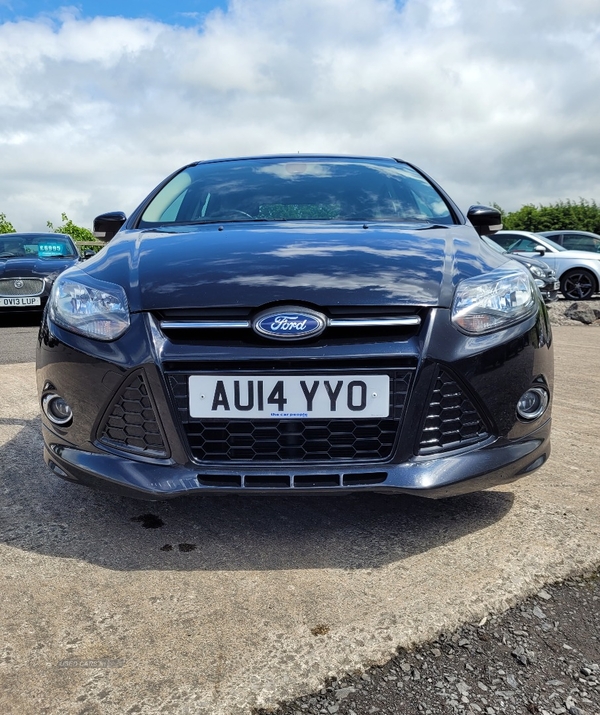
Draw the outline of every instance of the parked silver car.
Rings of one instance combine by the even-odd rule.
[[[555,231],[537,232],[542,236],[548,238],[569,250],[577,250],[590,251],[600,253],[600,235],[591,232],[583,231],[572,231],[564,230],[562,231]]]
[[[571,250],[566,249],[548,238],[539,234],[525,231],[502,230],[489,237],[507,251],[519,255],[536,257],[541,259],[554,270],[560,283],[561,291],[565,298],[572,300],[587,300],[600,291],[600,254],[589,251]]]

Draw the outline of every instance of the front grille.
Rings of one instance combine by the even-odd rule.
[[[206,462],[268,463],[378,461],[389,459],[392,455],[413,371],[412,369],[378,370],[378,374],[387,373],[390,377],[390,418],[380,419],[251,420],[196,420],[190,418],[188,407],[188,374],[168,374],[168,380],[188,441],[191,452],[195,459]]]
[[[121,387],[106,413],[98,430],[98,441],[108,446],[119,449],[154,456],[165,457],[166,453],[165,445],[157,418],[144,377],[141,373],[136,373],[127,380]]]
[[[273,338],[256,333],[252,328],[252,321],[258,309],[237,306],[229,308],[195,309],[174,309],[157,311],[153,315],[162,334],[174,344],[201,345],[221,344],[250,345],[257,347],[268,347],[273,345]],[[379,342],[402,339],[406,340],[418,333],[426,314],[425,310],[408,307],[388,306],[361,306],[357,307],[339,306],[309,306],[322,314],[328,322],[323,334],[306,339],[312,345],[323,343],[332,344],[362,341]],[[289,347],[294,347],[294,341],[289,341]],[[279,341],[279,347],[288,343]]]
[[[20,278],[16,278],[0,279],[0,295],[5,297],[24,296],[36,296],[41,294],[44,289],[44,283],[43,279],[33,278]]]
[[[454,379],[442,370],[438,375],[429,404],[419,447],[419,454],[428,454],[461,447],[487,438],[488,434],[485,426],[477,410],[471,401]]]

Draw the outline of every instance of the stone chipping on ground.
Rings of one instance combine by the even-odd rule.
[[[592,300],[575,302],[562,298],[547,305],[551,323],[557,325],[579,325],[583,324],[587,325],[600,326],[600,297]]]
[[[418,646],[411,650],[400,649],[394,658],[382,666],[376,666],[329,681],[320,691],[283,704],[276,710],[256,710],[255,715],[479,715],[600,715],[600,570],[548,586],[503,614],[489,616],[478,623],[466,624],[455,632],[439,634],[436,640]]]

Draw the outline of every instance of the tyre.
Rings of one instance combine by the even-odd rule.
[[[588,300],[597,290],[597,282],[595,276],[589,271],[585,269],[573,269],[564,273],[561,277],[561,291],[565,298],[572,300]]]

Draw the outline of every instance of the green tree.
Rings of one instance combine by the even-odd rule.
[[[92,230],[76,225],[64,212],[61,215],[62,225],[55,227],[52,222],[47,221],[47,225],[49,229],[56,233],[62,233],[70,235],[76,242],[94,242],[95,240]]]
[[[5,213],[0,213],[0,234],[5,233],[10,233],[15,232],[13,225],[7,219]]]
[[[600,234],[600,208],[595,200],[590,201],[580,198],[578,202],[567,199],[547,205],[541,205],[526,204],[515,212],[503,213],[503,224],[505,229],[514,230],[523,230],[535,232],[555,230],[582,230]]]

